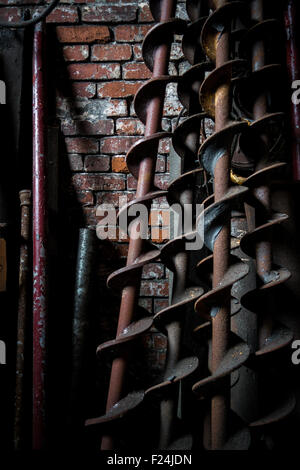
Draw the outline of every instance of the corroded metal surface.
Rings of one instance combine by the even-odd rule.
[[[26,330],[28,319],[28,301],[29,275],[30,261],[29,263],[30,252],[29,241],[30,243],[31,223],[31,190],[23,190],[19,193],[21,209],[21,232],[19,270],[19,287],[18,310],[17,337],[16,368],[16,387],[15,410],[15,417],[14,440],[15,450],[20,449],[21,441],[24,436],[23,420],[24,416],[24,361],[26,334]]]
[[[195,309],[202,317],[212,322],[212,338],[210,367],[212,375],[199,383],[222,383],[222,387],[213,388],[211,396],[211,419],[210,434],[207,440],[211,449],[222,449],[229,440],[230,384],[230,373],[247,361],[250,351],[247,345],[241,340],[236,347],[241,360],[236,362],[236,354],[232,352],[230,328],[231,308],[231,289],[233,284],[247,275],[248,269],[239,259],[232,264],[230,256],[230,224],[231,208],[236,201],[244,199],[248,189],[231,187],[230,179],[231,151],[234,139],[247,128],[247,122],[234,122],[231,117],[232,101],[232,85],[235,79],[245,73],[247,63],[239,59],[231,60],[230,49],[231,26],[233,18],[245,18],[245,5],[241,2],[228,3],[218,2],[217,7],[204,24],[201,35],[203,47],[207,55],[216,65],[215,70],[206,78],[200,90],[200,100],[205,112],[215,119],[215,133],[203,143],[199,150],[199,158],[205,168],[214,178],[214,203],[209,205],[197,222],[198,227],[204,224],[204,240],[207,247],[213,252],[212,267],[212,288],[195,303]],[[199,390],[199,385],[194,385],[194,391]]]
[[[47,248],[46,183],[46,166],[45,113],[44,63],[43,59],[44,41],[43,22],[35,26],[33,50],[33,171],[33,286],[33,449],[41,449],[45,444],[45,421],[46,417],[45,388],[46,358],[46,335],[47,313]]]

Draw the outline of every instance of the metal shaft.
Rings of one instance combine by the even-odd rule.
[[[79,235],[77,261],[76,269],[75,290],[74,306],[73,329],[72,371],[71,386],[71,419],[72,425],[82,424],[83,417],[80,411],[83,405],[84,373],[88,335],[89,321],[88,310],[91,293],[91,287],[92,277],[95,255],[95,243],[96,239],[95,230],[88,228],[80,228]]]
[[[46,148],[45,125],[45,107],[44,64],[43,58],[44,44],[44,26],[42,22],[36,25],[34,32],[33,55],[33,177],[33,449],[40,449],[44,447],[46,435],[45,422],[46,405],[45,400],[46,343],[47,311],[47,229],[46,206]]]
[[[229,299],[224,299],[223,305],[219,309],[217,314],[212,321],[212,372],[214,373],[228,350],[230,329],[230,303]],[[229,387],[225,387],[223,393],[212,397],[211,414],[211,443],[212,449],[219,449],[225,444],[227,436],[229,403]],[[224,276],[229,266],[230,242],[230,220],[225,221],[222,229],[215,242],[213,256],[213,287],[217,286]],[[214,190],[215,202],[219,201],[226,193],[229,187],[230,181],[229,175],[230,167],[229,153],[226,151],[218,161],[215,168]],[[216,119],[215,120],[215,131],[217,132],[224,128],[227,124],[229,119],[230,105],[230,85],[226,84],[218,88],[215,98]],[[220,37],[217,45],[216,54],[216,67],[219,67],[229,60],[229,35],[228,31],[224,31]],[[227,2],[219,2],[219,7]]]
[[[22,190],[19,194],[20,198],[21,212],[21,241],[20,248],[19,271],[19,288],[18,309],[17,332],[16,372],[16,387],[15,410],[14,445],[16,450],[20,450],[24,436],[23,418],[24,412],[24,361],[26,334],[26,330],[28,311],[28,297],[27,293],[28,289],[29,273],[29,245],[31,221],[31,190]]]
[[[127,357],[119,357],[113,361],[106,407],[107,412],[122,396],[122,390],[127,364]],[[135,285],[128,286],[123,289],[118,323],[117,336],[131,323],[139,292],[139,281],[137,280]],[[143,159],[140,165],[136,196],[137,198],[145,195],[152,190],[156,161],[156,159],[152,156]],[[145,130],[145,137],[149,136],[159,130],[163,111],[163,96],[152,100],[147,111],[147,118]],[[170,50],[170,46],[165,44],[158,47],[155,54],[154,63],[153,78],[166,74],[168,66],[168,61]],[[131,264],[141,254],[142,250],[143,240],[139,238],[135,239],[130,238],[127,262],[127,266]],[[176,3],[175,0],[165,0],[161,5],[161,21],[166,20],[174,15]],[[113,442],[111,436],[103,436],[101,449],[106,450],[113,448]]]

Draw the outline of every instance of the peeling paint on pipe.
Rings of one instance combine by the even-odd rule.
[[[43,75],[44,26],[42,22],[35,26],[34,34],[33,53],[33,167],[33,443],[33,449],[37,450],[45,447],[45,418],[45,400],[45,383],[46,351],[45,347],[46,339],[47,313],[47,234],[46,201],[46,160],[45,113],[45,89]]]

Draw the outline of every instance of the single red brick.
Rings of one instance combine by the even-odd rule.
[[[115,98],[130,97],[134,95],[141,86],[141,82],[135,82],[113,81],[115,82],[104,83],[98,85],[98,97],[102,98],[107,97]]]
[[[116,44],[111,44],[107,45],[96,45],[92,47],[92,61],[115,61],[130,60],[132,55],[132,50],[130,45]]]
[[[99,119],[98,121],[94,122],[86,120],[68,121],[62,121],[62,132],[66,135],[79,135],[77,134],[86,135],[113,135],[114,131],[114,123],[112,119]]]
[[[137,7],[133,4],[131,5],[115,5],[109,6],[105,5],[87,6],[82,8],[82,20],[89,22],[116,22],[118,23],[136,20],[137,14]]]
[[[169,138],[165,138],[165,139],[160,140],[159,151],[159,153],[166,154],[168,154],[170,150],[170,140]]]
[[[151,77],[151,72],[143,62],[138,62],[136,63],[128,63],[122,66],[123,76],[124,79],[147,79]]]
[[[82,64],[72,64],[68,66],[68,70],[70,78],[74,80],[78,80],[93,79],[97,80],[102,79],[109,79],[120,78],[120,65],[115,63],[105,64],[94,64],[86,63]]]
[[[82,61],[88,58],[89,54],[89,49],[87,45],[75,45],[73,46],[64,46],[63,51],[63,55],[65,60],[68,61]]]
[[[106,156],[99,156],[89,155],[85,157],[84,164],[84,170],[88,172],[102,172],[109,171],[110,167],[110,157]]]
[[[138,18],[139,22],[153,22],[154,20],[149,7],[148,3],[144,3],[146,4],[142,4],[139,8],[139,13]]]
[[[145,25],[141,26],[135,25],[121,25],[116,27],[114,31],[115,33],[115,37],[116,41],[121,42],[141,42],[143,41],[145,36],[150,29],[152,25]]]
[[[154,281],[148,281],[143,280],[141,283],[140,295],[146,297],[152,296],[157,297],[167,297],[169,292],[169,290],[168,281],[164,280]]]
[[[96,91],[96,84],[91,82],[72,82],[71,85],[73,94],[78,97],[91,98],[95,97]]]
[[[75,23],[79,21],[78,12],[77,8],[76,7],[66,6],[58,6],[47,16],[46,21],[48,23]]]
[[[115,154],[126,153],[130,148],[138,139],[138,138],[133,137],[117,136],[113,136],[115,137],[111,137],[103,138],[101,141],[101,153],[108,154]]]
[[[164,105],[164,116],[178,116],[182,109],[182,105],[179,101],[177,97],[176,87],[172,86],[173,87],[169,87],[169,91],[167,91],[167,94],[166,99]]]
[[[142,51],[142,45],[140,44],[135,44],[133,47],[133,51],[135,61],[136,60],[143,60]]]
[[[98,174],[91,174],[93,173],[86,174],[82,173],[78,173],[72,176],[72,181],[75,189],[82,190],[90,190],[94,191],[109,190],[125,190],[125,179],[123,175]]]
[[[103,107],[103,114],[107,116],[107,117],[122,116],[126,116],[128,113],[128,108],[126,100],[122,99],[110,99],[108,100],[102,100],[105,104]]]
[[[168,174],[156,174],[154,180],[155,185],[160,189],[164,190],[168,189],[169,184],[169,180],[170,178]]]
[[[173,43],[171,48],[170,59],[171,60],[179,60],[183,58],[183,53],[182,49],[181,44],[177,43]]]
[[[69,43],[86,43],[99,42],[101,43],[110,41],[110,34],[109,30],[107,26],[89,26],[71,26],[67,27],[63,26],[58,26],[56,29],[57,37],[60,42]]]
[[[96,139],[90,138],[81,137],[78,137],[74,138],[66,138],[65,141],[66,146],[68,154],[69,153],[97,153],[99,149],[99,143]]]
[[[68,156],[69,166],[72,172],[73,171],[82,171],[83,169],[83,160],[82,155],[73,154],[69,154]]]
[[[144,133],[144,126],[139,119],[131,118],[121,118],[116,120],[116,130],[117,134],[122,135],[143,135]]]
[[[135,178],[131,175],[131,174],[127,176],[127,189],[130,190],[136,190],[137,186],[137,182]]]
[[[126,164],[126,160],[124,156],[115,156],[113,157],[112,158],[112,171],[118,173],[128,173],[128,169]]]
[[[164,268],[163,264],[159,263],[150,263],[146,265],[145,265],[143,269],[143,273],[142,275],[143,279],[162,279],[164,276]]]

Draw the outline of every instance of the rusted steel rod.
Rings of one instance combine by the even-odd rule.
[[[299,34],[297,30],[296,22],[299,21],[299,3],[295,0],[286,0],[284,16],[286,33],[286,58],[290,89],[292,90],[292,86],[294,82],[300,79],[300,61],[298,48],[299,38]],[[293,174],[293,178],[296,182],[300,180],[300,116],[299,105],[291,99],[290,104],[290,114],[291,128],[290,133],[291,137]]]
[[[124,330],[132,321],[134,312],[136,305],[139,292],[139,280],[137,276],[135,285],[127,286],[123,289],[117,331],[117,336],[121,334]],[[125,356],[117,358],[113,361],[106,407],[107,412],[115,403],[119,401],[122,395],[122,390],[127,364],[127,358]],[[155,170],[156,160],[152,155],[143,159],[139,168],[139,174],[136,193],[136,198],[143,197],[152,190]],[[161,121],[163,110],[163,97],[155,97],[151,101],[147,110],[147,114],[145,130],[145,137],[150,136],[160,130]],[[155,52],[153,73],[152,78],[167,74],[170,49],[170,44],[164,44],[159,46]],[[127,262],[127,266],[130,266],[138,257],[142,252],[144,241],[140,238],[130,238]],[[176,3],[176,0],[164,0],[161,4],[160,21],[164,21],[174,16]],[[111,436],[103,436],[101,449],[106,450],[112,448],[113,442]]]
[[[44,66],[43,54],[44,50],[44,26],[42,22],[35,26],[33,48],[33,175],[33,289],[33,449],[42,449],[45,445],[45,415],[46,411],[45,394],[46,352],[45,344],[46,340],[47,314],[47,248],[46,183],[46,145],[45,122],[45,99]]]
[[[21,241],[20,248],[19,271],[19,288],[18,309],[17,332],[16,372],[15,416],[14,439],[15,450],[20,450],[24,436],[23,420],[24,414],[24,361],[26,334],[26,327],[28,319],[28,295],[27,295],[29,276],[29,247],[31,227],[31,190],[23,190],[19,193],[21,209]]]

